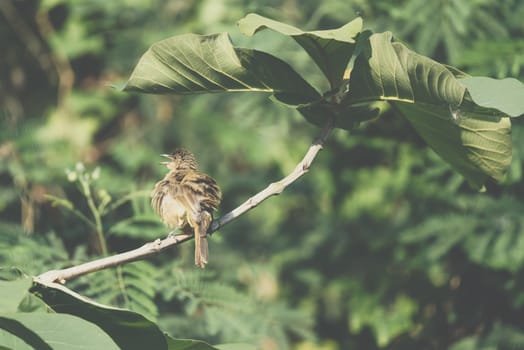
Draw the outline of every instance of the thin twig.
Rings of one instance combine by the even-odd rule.
[[[167,238],[161,240],[159,239],[145,244],[141,247],[133,250],[96,260],[76,266],[60,270],[51,270],[40,275],[35,278],[36,281],[43,284],[51,284],[55,282],[64,283],[68,280],[93,272],[121,265],[127,263],[143,259],[161,252],[166,249],[192,239],[194,235],[188,234],[173,235],[169,234]],[[333,124],[330,120],[322,131],[318,138],[312,143],[302,161],[296,166],[294,170],[280,181],[272,183],[263,190],[230,212],[213,221],[208,233],[209,234],[216,231],[221,227],[232,221],[248,211],[252,209],[271,196],[280,194],[288,186],[306,173],[309,169],[312,162],[323,147],[325,141],[333,128]]]
[[[288,186],[306,173],[309,169],[312,162],[323,147],[325,141],[333,128],[331,120],[324,128],[319,136],[311,145],[300,163],[298,163],[294,170],[280,181],[272,183],[262,191],[258,193],[230,212],[213,221],[209,230],[208,233],[212,233],[216,231],[221,227],[248,211],[252,209],[268,198],[274,195],[279,195]]]
[[[162,240],[158,239],[152,242],[147,243],[136,249],[122,253],[88,262],[83,264],[60,270],[51,270],[40,275],[35,278],[36,281],[45,284],[55,282],[64,283],[68,280],[93,272],[121,265],[127,263],[143,259],[161,252],[170,247],[192,239],[194,235],[188,234],[182,234],[178,235],[170,235]]]

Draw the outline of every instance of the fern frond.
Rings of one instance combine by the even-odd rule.
[[[185,313],[194,317],[191,330],[195,336],[204,337],[211,335],[219,338],[223,341],[237,341],[256,342],[260,343],[264,340],[270,340],[277,345],[277,349],[289,349],[289,333],[304,339],[312,339],[312,319],[302,311],[292,309],[280,303],[257,299],[255,295],[245,292],[241,292],[238,288],[211,280],[208,272],[194,271],[184,271],[177,269],[171,269],[172,277],[168,278],[169,283],[164,284],[162,296],[167,300],[183,301]],[[175,316],[159,320],[166,328],[171,329],[175,334],[185,328]]]
[[[449,350],[489,350],[493,349],[506,350],[519,350],[524,349],[524,332],[514,327],[506,325],[500,323],[496,323],[490,333],[485,336],[475,336],[467,337],[454,344]]]
[[[401,242],[407,245],[418,244],[423,244],[426,248],[424,252],[425,259],[435,261],[443,257],[455,248],[459,248],[466,253],[469,259],[478,264],[495,269],[503,269],[514,271],[524,264],[524,218],[521,214],[524,210],[522,203],[514,198],[508,196],[497,199],[476,196],[471,198],[465,197],[456,200],[455,211],[429,217],[418,225],[403,232],[400,237]]]
[[[52,233],[44,236],[35,234],[28,236],[19,225],[4,223],[0,223],[0,266],[15,266],[30,275],[36,275],[44,271],[57,268],[68,265],[70,260],[61,239]]]
[[[157,272],[153,265],[146,261],[141,261],[125,265],[116,269],[101,271],[72,281],[71,287],[82,294],[87,296],[101,303],[129,309],[140,313],[152,320],[155,320],[158,314],[158,310],[154,301],[157,291]]]

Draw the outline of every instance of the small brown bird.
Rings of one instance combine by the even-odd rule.
[[[198,171],[198,164],[193,154],[185,149],[178,149],[170,155],[163,154],[171,161],[161,163],[169,169],[168,174],[156,184],[151,196],[151,205],[167,226],[173,228],[180,228],[185,233],[193,233],[195,240],[195,265],[203,269],[208,262],[208,246],[206,234],[212,219],[212,212],[216,210],[221,200],[221,192],[215,180],[209,176]]]

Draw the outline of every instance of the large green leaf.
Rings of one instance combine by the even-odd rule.
[[[127,83],[120,87],[125,91],[132,91],[161,94],[166,93],[186,94],[203,93],[248,91],[273,93],[278,100],[291,105],[307,103],[320,98],[319,93],[299,75],[286,63],[273,56],[266,53],[254,50],[234,48],[227,34],[222,33],[204,36],[193,34],[185,34],[169,38],[153,44],[140,59]]]
[[[0,312],[2,313],[13,312],[17,311],[18,307],[24,298],[28,295],[28,291],[32,283],[32,278],[24,278],[12,281],[0,281]]]
[[[215,347],[220,350],[255,350],[256,348],[255,346],[243,343],[229,343],[231,344],[226,344],[216,345]]]
[[[54,311],[75,315],[98,326],[106,333],[123,349],[143,349],[196,350],[211,350],[218,349],[202,341],[187,339],[175,339],[164,333],[153,323],[138,313],[102,305],[79,295],[62,285],[50,284],[41,284],[37,281],[34,291],[38,293]]]
[[[524,115],[524,84],[517,80],[512,78],[500,79],[495,79],[487,77],[468,77],[460,80],[460,81],[467,89],[472,99],[477,105],[488,108],[493,108],[507,114],[512,117],[516,117]]]
[[[443,65],[408,49],[403,44],[392,42],[391,32],[370,35],[368,44],[363,46],[362,54],[357,58],[350,80],[350,90],[343,103],[350,105],[361,102],[373,100],[389,101],[399,109],[413,125],[417,131],[435,151],[461,173],[476,187],[481,187],[487,177],[501,180],[511,161],[511,139],[510,135],[511,125],[509,119],[503,114],[495,110],[480,107],[465,98],[466,89],[455,76],[454,71]]]
[[[371,103],[386,100],[399,108],[433,149],[478,188],[488,177],[500,180],[509,165],[511,157],[510,123],[506,116],[494,108],[514,114],[520,112],[519,102],[504,100],[499,95],[493,103],[486,101],[486,86],[478,93],[476,84],[470,85],[464,74],[410,50],[401,43],[393,42],[391,32],[372,34],[368,31],[360,33],[363,21],[359,18],[335,30],[305,32],[297,28],[250,13],[238,23],[241,31],[248,35],[267,28],[291,37],[303,47],[329,79],[333,90],[321,96],[287,64],[275,57],[259,51],[234,48],[226,34],[203,36],[190,34],[174,37],[155,44],[145,53],[123,90],[157,93],[195,93],[231,91],[261,91],[271,93],[280,101],[297,106],[300,113],[311,123],[322,127],[328,119],[334,119],[336,127],[352,129],[361,121],[376,117],[381,111]],[[342,76],[353,54],[355,59],[349,81]]]
[[[75,316],[64,314],[40,313],[14,313],[12,314],[0,314],[0,328],[4,329],[8,331],[38,349],[68,350],[73,349],[105,349],[109,350],[114,349],[120,349],[110,337],[94,324]]]
[[[185,339],[176,339],[166,336],[168,344],[168,350],[255,350],[254,346],[247,344],[234,343],[230,344],[224,344],[212,346],[202,341],[193,340]]]
[[[432,104],[437,105],[442,104],[454,106],[459,106],[462,102],[466,88],[459,83],[451,71],[445,66],[431,59],[413,52],[400,43],[392,42],[392,34],[387,32],[370,35],[368,42],[363,44],[362,52],[356,60],[350,79],[350,89],[346,102],[353,103],[361,101],[382,100]]]
[[[9,350],[13,349],[20,350],[32,350],[36,347],[31,346],[25,341],[22,338],[18,337],[12,333],[0,328],[0,350],[8,349]],[[38,339],[38,344],[45,346],[45,344],[42,339]]]
[[[168,346],[168,350],[217,350],[217,348],[210,345],[204,342],[195,340],[183,339],[176,339],[166,336]]]
[[[40,349],[44,350],[51,349],[47,343],[36,333],[17,320],[5,318],[0,315],[0,348],[2,349],[6,348],[11,349],[23,349],[28,346],[31,349]],[[23,344],[19,348],[18,344]]]
[[[41,284],[38,280],[33,290],[38,293],[49,306],[56,312],[70,314],[79,317],[96,325],[109,335],[118,346],[123,349],[137,350],[149,348],[154,349],[167,349],[167,343],[164,335],[157,325],[150,321],[140,314],[126,310],[102,305],[89,300],[79,295],[63,286],[54,284]]]
[[[238,22],[240,31],[247,35],[252,36],[257,32],[267,28],[291,37],[300,45],[301,45],[315,62],[327,78],[333,88],[337,87],[343,79],[344,72],[353,52],[355,45],[355,39],[362,29],[362,18],[359,17],[339,28],[331,30],[323,30],[306,32],[287,24],[283,23],[255,14],[249,14]]]
[[[459,110],[450,110],[449,107],[416,103],[403,103],[399,102],[394,104],[411,123],[417,131],[434,150],[438,154],[458,171],[475,187],[481,188],[488,176],[500,181],[511,163],[511,123],[508,117],[495,116]]]

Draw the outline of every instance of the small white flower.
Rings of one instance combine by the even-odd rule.
[[[67,180],[70,182],[72,182],[76,181],[78,177],[77,178],[77,173],[74,171],[69,170],[71,169],[66,169],[65,171],[67,176]]]
[[[100,167],[97,166],[93,171],[91,175],[91,177],[94,181],[95,180],[99,179],[101,171]]]
[[[76,171],[80,173],[84,172],[85,171],[85,167],[83,163],[79,162],[77,162],[75,166]]]

